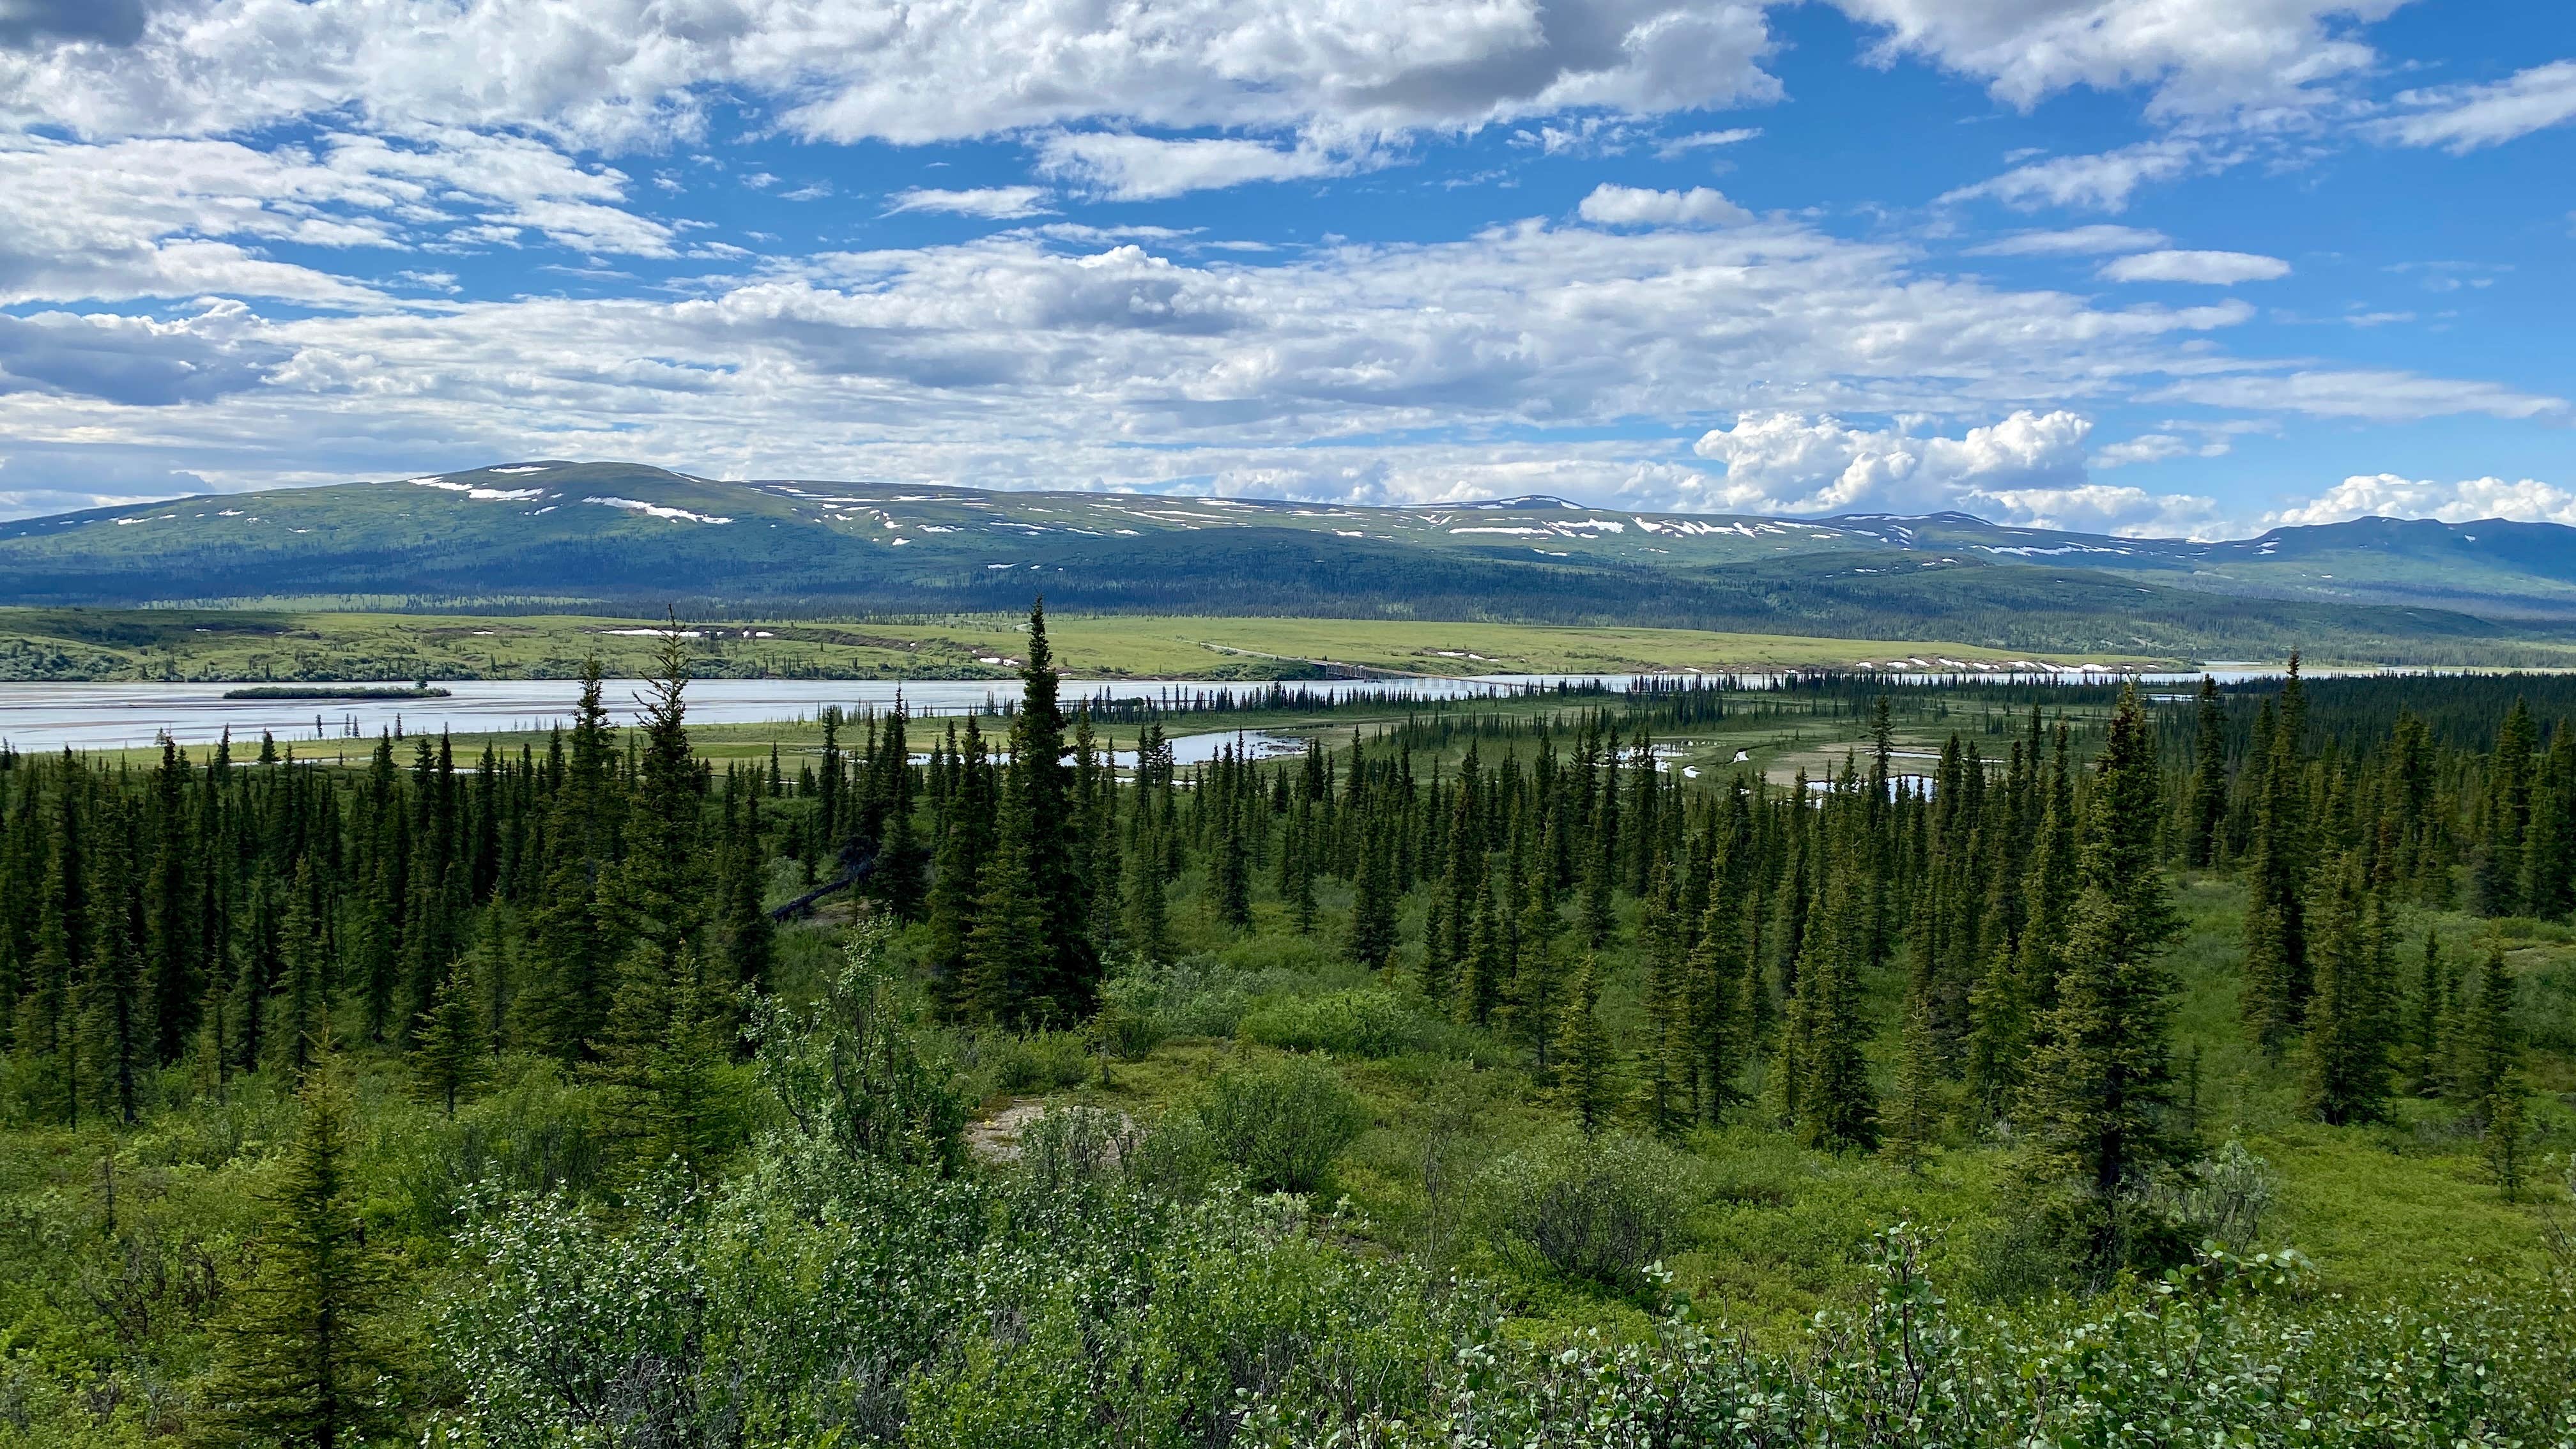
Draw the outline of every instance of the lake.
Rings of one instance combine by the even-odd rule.
[[[449,697],[376,700],[225,699],[224,692],[240,684],[96,683],[0,683],[0,739],[22,752],[65,748],[100,750],[150,747],[164,731],[183,744],[211,743],[229,729],[236,740],[254,744],[264,730],[284,744],[373,739],[380,731],[470,734],[543,730],[568,720],[580,692],[574,680],[446,682]],[[852,714],[890,710],[900,695],[915,715],[950,715],[984,710],[1018,697],[1017,681],[871,681],[706,679],[688,686],[689,718],[698,724],[812,720],[832,705]],[[1309,697],[1432,700],[1490,697],[1566,684],[1599,683],[1613,690],[1677,676],[1508,674],[1470,677],[1295,681],[1286,686]],[[1230,691],[1239,699],[1268,686],[1239,682],[1067,679],[1061,692],[1069,703],[1097,696],[1156,699]],[[640,712],[641,681],[608,681],[604,695],[618,724],[632,724]],[[2052,674],[1971,674],[1967,679],[2100,683],[2120,676],[2110,671],[2069,670]],[[2233,663],[2213,670],[2223,682],[2268,676],[2277,668]],[[1742,687],[1773,688],[1786,676],[1775,671],[1726,676]],[[1949,673],[1886,673],[1891,682],[1945,682],[1964,677]],[[2197,672],[2140,674],[2142,682],[2197,682]]]
[[[254,744],[265,730],[283,744],[367,740],[398,725],[403,732],[472,734],[542,730],[569,721],[580,691],[576,681],[465,681],[442,684],[449,697],[360,700],[226,699],[223,693],[239,684],[87,683],[0,683],[0,739],[21,752],[71,748],[100,750],[149,747],[165,732],[183,744],[211,743],[229,729],[234,739]],[[916,716],[979,712],[1018,698],[1017,681],[870,681],[705,679],[690,682],[686,698],[692,723],[751,723],[812,720],[833,705],[850,714],[890,711],[899,696]],[[1591,676],[1499,676],[1485,679],[1315,680],[1288,686],[1313,698],[1455,699],[1498,695],[1560,681],[1587,682]],[[1061,690],[1068,704],[1106,692],[1118,699],[1231,691],[1238,699],[1266,685],[1186,681],[1067,680]],[[605,683],[603,697],[618,724],[633,724],[641,712],[642,681],[616,680]],[[1611,688],[1625,688],[1627,678],[1603,679]]]

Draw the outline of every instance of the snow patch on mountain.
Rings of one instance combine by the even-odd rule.
[[[653,504],[643,501],[610,496],[588,496],[581,499],[583,503],[606,506],[641,513],[647,516],[716,525],[728,524],[734,521],[731,517],[706,515],[683,509]]]

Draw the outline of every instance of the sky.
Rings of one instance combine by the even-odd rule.
[[[2217,538],[2366,515],[2576,520],[2576,5],[2523,0],[771,0],[0,0],[0,518],[199,492],[417,475],[533,458],[628,459],[710,476],[1135,490],[1403,504],[1542,494],[1631,509],[1784,514],[1958,510],[2033,526]]]

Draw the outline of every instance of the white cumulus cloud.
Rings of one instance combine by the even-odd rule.
[[[2515,419],[2566,416],[2570,409],[2567,400],[2486,381],[2440,378],[2393,370],[2357,369],[2304,369],[2280,374],[2231,373],[2185,379],[2144,395],[2146,401],[2179,401],[2246,410],[2390,422],[2469,414]]]
[[[2052,94],[2077,86],[2106,90],[2153,87],[2152,111],[2171,117],[2313,102],[2322,83],[2365,70],[2374,62],[2374,51],[2355,34],[2358,25],[2385,17],[2405,0],[1834,0],[1853,18],[1884,27],[1880,56],[1919,55],[1958,73],[1984,80],[1995,97],[2024,110]]]
[[[996,219],[1012,219],[1047,213],[1048,192],[1042,187],[1023,185],[965,189],[910,188],[889,196],[886,213],[923,212],[950,213]]]
[[[2440,146],[2461,153],[2513,140],[2532,132],[2576,120],[2576,61],[2562,60],[2526,69],[2504,80],[2484,85],[2447,87],[2400,92],[2396,102],[2407,111],[2373,124],[2373,134],[2399,144],[2420,147]]]
[[[2201,169],[2227,164],[2228,158],[2213,152],[2207,144],[2191,138],[2162,138],[2103,153],[2057,157],[2027,162],[1989,180],[1952,190],[1939,198],[1944,204],[1986,198],[2023,211],[2053,206],[2112,212],[2125,210],[2135,192],[2147,183],[2170,180]]]
[[[1967,256],[2083,256],[2145,251],[2166,246],[2170,240],[2164,233],[2144,228],[2111,224],[2097,224],[2057,230],[2023,231],[1966,249]]]
[[[53,44],[0,52],[0,114],[50,119],[90,136],[230,132],[345,110],[370,126],[444,125],[523,130],[614,148],[702,134],[712,107],[741,95],[768,103],[790,133],[809,140],[926,143],[1112,120],[1141,128],[1306,128],[1356,136],[1471,127],[1588,106],[1647,115],[1777,98],[1780,86],[1760,65],[1772,42],[1754,0],[1393,0],[1321,6],[1302,0],[1145,0],[1116,6],[997,0],[446,0],[430,24],[413,0],[163,0],[129,45]]]
[[[2291,271],[2288,263],[2278,258],[2232,251],[2166,249],[2119,257],[2104,264],[2098,274],[2108,280],[2123,282],[2169,282],[2232,286],[2241,282],[2279,279]]]
[[[2364,517],[2426,518],[2455,523],[2497,519],[2576,525],[2576,491],[2530,479],[2511,481],[2491,476],[2453,482],[2408,479],[2398,474],[2352,475],[2326,493],[2265,516],[2266,526],[2329,524]]]
[[[1112,200],[1163,199],[1194,191],[1229,187],[1253,182],[1288,180],[1341,174],[1358,164],[1351,158],[1310,147],[1280,148],[1250,139],[1228,137],[1172,140],[1124,133],[1057,133],[1041,142],[1039,166],[1043,173],[1073,181],[1086,189]]]
[[[1750,220],[1751,213],[1712,188],[1702,187],[1668,191],[1601,183],[1581,201],[1577,212],[1583,220],[1600,225],[1642,226],[1663,225],[1720,225]]]
[[[1744,415],[1730,428],[1711,430],[1696,442],[1694,452],[1726,465],[1724,481],[1709,488],[1710,504],[1722,511],[1804,514],[1957,510],[2019,525],[2117,533],[2202,533],[2215,524],[2216,508],[2211,499],[2093,483],[2085,473],[2091,420],[2072,411],[2020,411],[1957,436],[1853,427],[1834,417],[1778,413]]]

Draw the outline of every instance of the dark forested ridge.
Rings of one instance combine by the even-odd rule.
[[[2433,663],[2543,663],[2514,647],[2576,630],[2576,531],[2550,524],[2361,521],[2220,543],[2116,538],[1991,525],[1964,515],[1782,519],[1652,514],[1529,498],[1479,507],[1374,508],[1282,502],[823,483],[723,483],[632,464],[536,462],[417,479],[201,498],[0,523],[0,604],[114,606],[293,599],[362,601],[364,606],[568,608],[828,613],[1012,610],[1039,584],[1061,609],[1096,611],[1625,623],[1870,639],[1938,638],[2000,649],[2277,658],[2302,641],[2346,658]]]
[[[2563,679],[2300,681],[2148,699],[2135,690],[1897,689],[1830,679],[1767,697],[1712,687],[1427,709],[1342,732],[1325,711],[1299,754],[1177,767],[1160,717],[1097,718],[1059,702],[1038,614],[1017,708],[967,720],[833,719],[819,751],[716,770],[691,750],[677,645],[638,728],[611,729],[591,689],[577,726],[516,750],[383,738],[365,765],[317,767],[263,741],[199,761],[0,756],[0,974],[9,1152],[0,1442],[202,1437],[329,1446],[448,1435],[479,1443],[1287,1444],[2124,1442],[2145,1422],[2162,1442],[2555,1442],[2576,1389],[2576,1306],[2547,1154],[2569,1146],[2576,865],[2576,686]],[[2483,1277],[2421,1281],[2359,1248],[2312,1263],[2276,1233],[2343,1222],[2310,1163],[2290,1205],[2253,1140],[2370,1174],[2439,1171],[2453,1230],[2496,1244]],[[1669,768],[1671,742],[1793,730],[1826,743],[1812,776]]]

